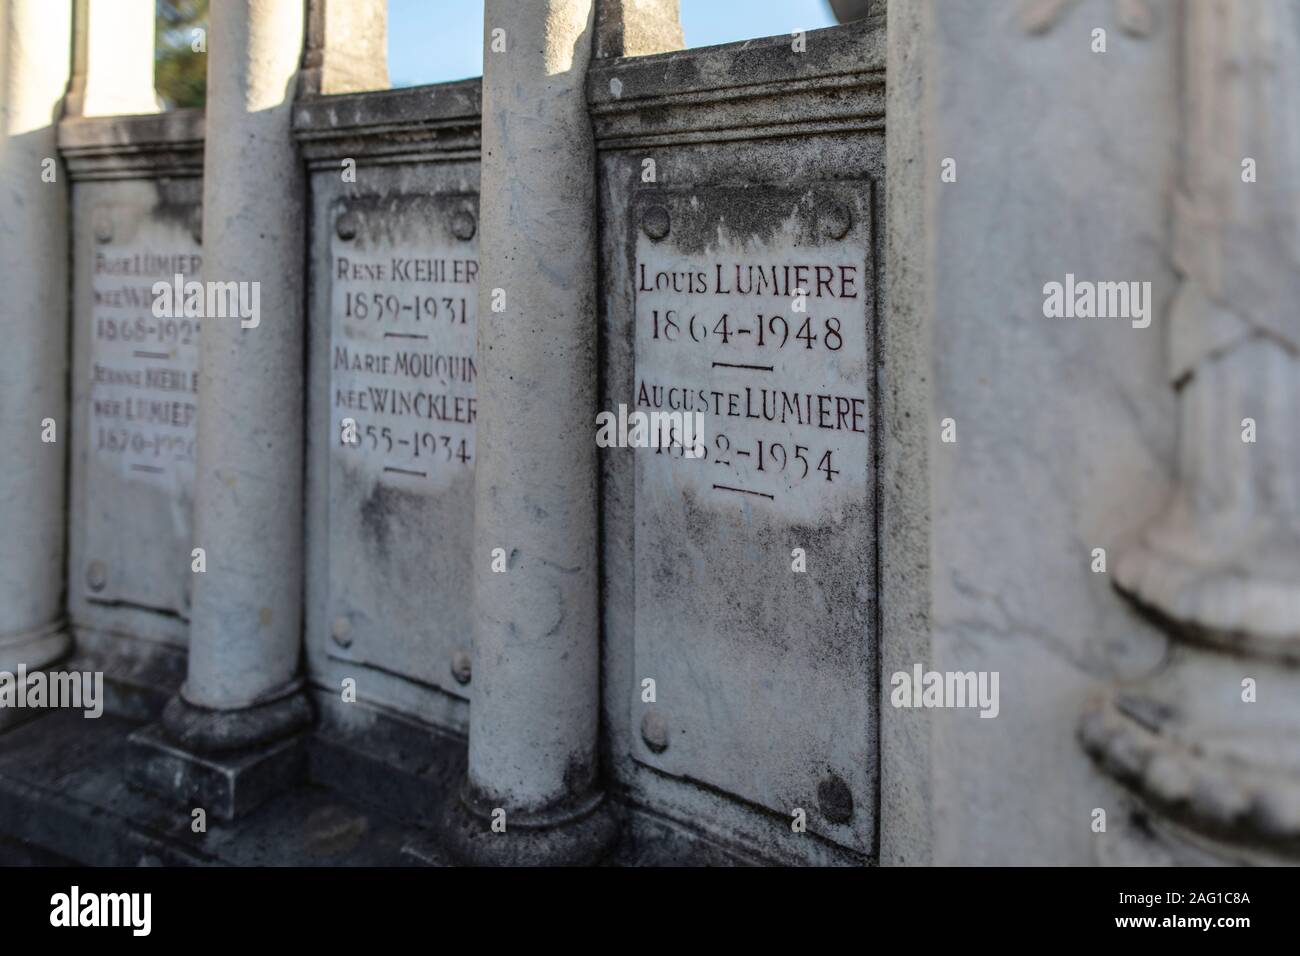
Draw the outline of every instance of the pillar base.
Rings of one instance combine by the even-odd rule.
[[[264,703],[231,710],[215,710],[197,706],[185,700],[185,688],[164,707],[162,725],[171,739],[185,749],[200,754],[218,754],[252,748],[291,736],[308,726],[313,719],[310,704],[300,684]]]
[[[43,627],[10,636],[0,637],[0,672],[17,674],[21,666],[28,675],[45,670],[65,656],[71,647],[71,637],[66,620],[59,620]],[[0,734],[49,711],[41,708],[0,708]]]
[[[146,790],[204,810],[216,818],[229,821],[247,814],[270,798],[305,780],[307,764],[306,736],[302,731],[312,722],[312,709],[300,685],[281,696],[253,707],[224,711],[197,707],[178,695],[167,703],[160,722],[133,733],[129,739],[135,759],[133,771],[137,784]]]
[[[448,848],[455,862],[467,865],[488,866],[582,866],[596,863],[610,852],[619,834],[620,823],[604,793],[596,792],[572,807],[549,814],[527,814],[506,808],[505,832],[493,832],[491,802],[475,798],[466,784],[458,799],[451,800],[442,824]]]
[[[294,787],[305,779],[307,760],[306,737],[301,734],[245,750],[216,754],[199,754],[176,745],[161,725],[154,724],[132,733],[128,739],[134,760],[133,777],[139,787],[185,806],[187,813],[198,807],[215,819],[230,821],[243,817],[271,798]]]
[[[15,673],[20,665],[32,672],[42,669],[65,655],[72,645],[67,621],[61,619],[35,629],[12,635],[0,636],[0,671]]]

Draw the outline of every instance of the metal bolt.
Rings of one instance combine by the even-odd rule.
[[[641,734],[646,745],[653,753],[661,753],[667,749],[669,740],[667,723],[660,711],[656,710],[649,710],[644,715],[641,722]]]
[[[820,810],[823,817],[831,823],[842,824],[849,822],[853,814],[853,798],[849,787],[841,777],[833,773],[827,776],[818,784],[817,795]]]
[[[94,234],[97,241],[102,244],[110,242],[113,238],[114,232],[112,214],[106,210],[97,210],[94,216]]]
[[[341,615],[335,618],[332,627],[332,636],[334,641],[340,646],[346,648],[351,645],[352,640],[349,634],[351,627],[350,619],[346,615]]]
[[[98,592],[103,590],[107,582],[107,569],[104,563],[96,560],[90,563],[87,570],[87,582],[91,590]]]
[[[336,222],[336,232],[339,238],[345,241],[350,241],[357,235],[358,229],[357,217],[352,212],[345,212],[339,216]]]
[[[656,205],[647,209],[642,216],[642,227],[648,237],[656,241],[660,240],[667,236],[670,230],[670,217],[668,212],[664,207]]]
[[[476,230],[476,220],[473,214],[463,210],[457,212],[453,217],[451,226],[453,235],[458,239],[468,241],[474,237]]]
[[[472,661],[469,653],[463,650],[457,650],[452,654],[450,667],[452,675],[458,684],[465,685],[470,682],[472,675]]]
[[[831,203],[824,212],[822,219],[822,231],[825,236],[833,240],[842,239],[848,232],[852,225],[852,216],[850,210],[845,204],[836,201]]]

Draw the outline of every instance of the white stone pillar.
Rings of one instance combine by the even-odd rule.
[[[0,670],[14,672],[19,665],[32,669],[48,664],[67,650],[68,637],[64,622],[65,465],[69,431],[67,397],[67,187],[57,160],[57,122],[68,81],[72,30],[70,5],[33,0],[0,1],[0,226],[0,259],[6,269],[0,304],[0,329],[4,329],[4,346],[0,351],[0,487]],[[42,441],[45,420],[53,422],[55,442]]]
[[[195,490],[195,546],[205,550],[206,573],[195,574],[187,681],[165,712],[164,725],[175,739],[195,750],[227,750],[286,735],[310,719],[299,676],[303,561],[302,551],[304,178],[291,135],[291,109],[304,37],[304,4],[263,0],[225,0],[212,6],[209,30],[204,197],[204,280],[256,285],[260,313],[250,319],[205,317],[200,352],[200,402]]]
[[[155,42],[155,0],[76,0],[74,71],[68,94],[68,115],[96,116],[158,113],[162,108],[154,86]]]
[[[336,94],[386,89],[390,86],[387,68],[387,0],[308,0],[306,52],[300,77],[299,95]]]
[[[682,49],[685,45],[680,19],[680,0],[596,0],[596,17],[595,57],[599,59],[614,57],[647,55]]]
[[[470,837],[467,856],[481,861],[550,862],[597,852],[613,832],[596,785],[599,675],[595,416],[596,380],[594,145],[585,105],[584,82],[593,47],[594,0],[488,0],[486,4],[482,134],[478,416],[475,511],[474,699],[470,713],[469,767],[463,802],[472,815],[459,835]],[[490,831],[493,811],[505,810],[505,834]],[[504,556],[505,572],[492,570],[493,556]],[[504,312],[492,307],[504,295]]]
[[[606,848],[617,831],[598,783],[599,645],[597,542],[597,459],[594,438],[597,383],[595,151],[585,96],[585,77],[595,46],[598,0],[487,0],[485,11],[481,194],[478,420],[475,509],[474,701],[471,707],[468,780],[453,814],[452,844],[458,855],[481,862],[570,863],[592,859]],[[675,2],[637,3],[643,15],[625,16],[626,0],[604,0],[599,14],[608,21],[606,49],[647,51],[638,36],[652,32],[668,43],[680,43]],[[652,6],[664,15],[644,15]]]

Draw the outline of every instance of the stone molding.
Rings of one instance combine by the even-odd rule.
[[[481,80],[477,78],[448,83],[383,91],[299,98],[294,108],[293,131],[309,170],[334,167],[342,157],[355,158],[360,165],[479,159],[480,147]]]
[[[59,124],[58,145],[72,182],[171,177],[197,177],[202,176],[205,116],[201,109],[181,109],[157,114],[111,117],[67,117]]]
[[[655,55],[594,62],[587,79],[587,97],[598,149],[636,148],[682,142],[716,142],[858,130],[883,130],[885,115],[885,34],[876,20],[870,19],[807,33],[805,53],[795,53],[790,35]]]

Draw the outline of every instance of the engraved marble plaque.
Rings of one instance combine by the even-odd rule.
[[[407,676],[462,696],[465,690],[448,678],[450,654],[469,647],[469,558],[472,530],[476,400],[475,334],[477,301],[476,196],[397,196],[353,201],[335,209],[330,264],[330,606],[333,631],[330,655]]]
[[[106,204],[94,210],[96,241],[88,256],[89,325],[77,331],[88,340],[86,379],[77,386],[85,406],[83,452],[87,470],[86,561],[77,582],[88,599],[186,615],[199,387],[198,358],[201,318],[170,306],[155,315],[155,284],[202,281],[200,248],[191,231],[196,207],[146,209]]]
[[[656,731],[634,741],[636,758],[666,773],[699,781],[787,815],[797,806],[808,810],[809,830],[866,851],[873,840],[876,767],[874,645],[873,284],[870,187],[864,183],[828,183],[799,188],[727,187],[642,192],[634,205],[631,273],[635,284],[634,410],[702,412],[704,447],[697,458],[671,448],[614,449],[611,453],[636,455],[636,696],[632,703],[635,728],[653,711]],[[640,679],[656,679],[657,703],[642,702]]]

